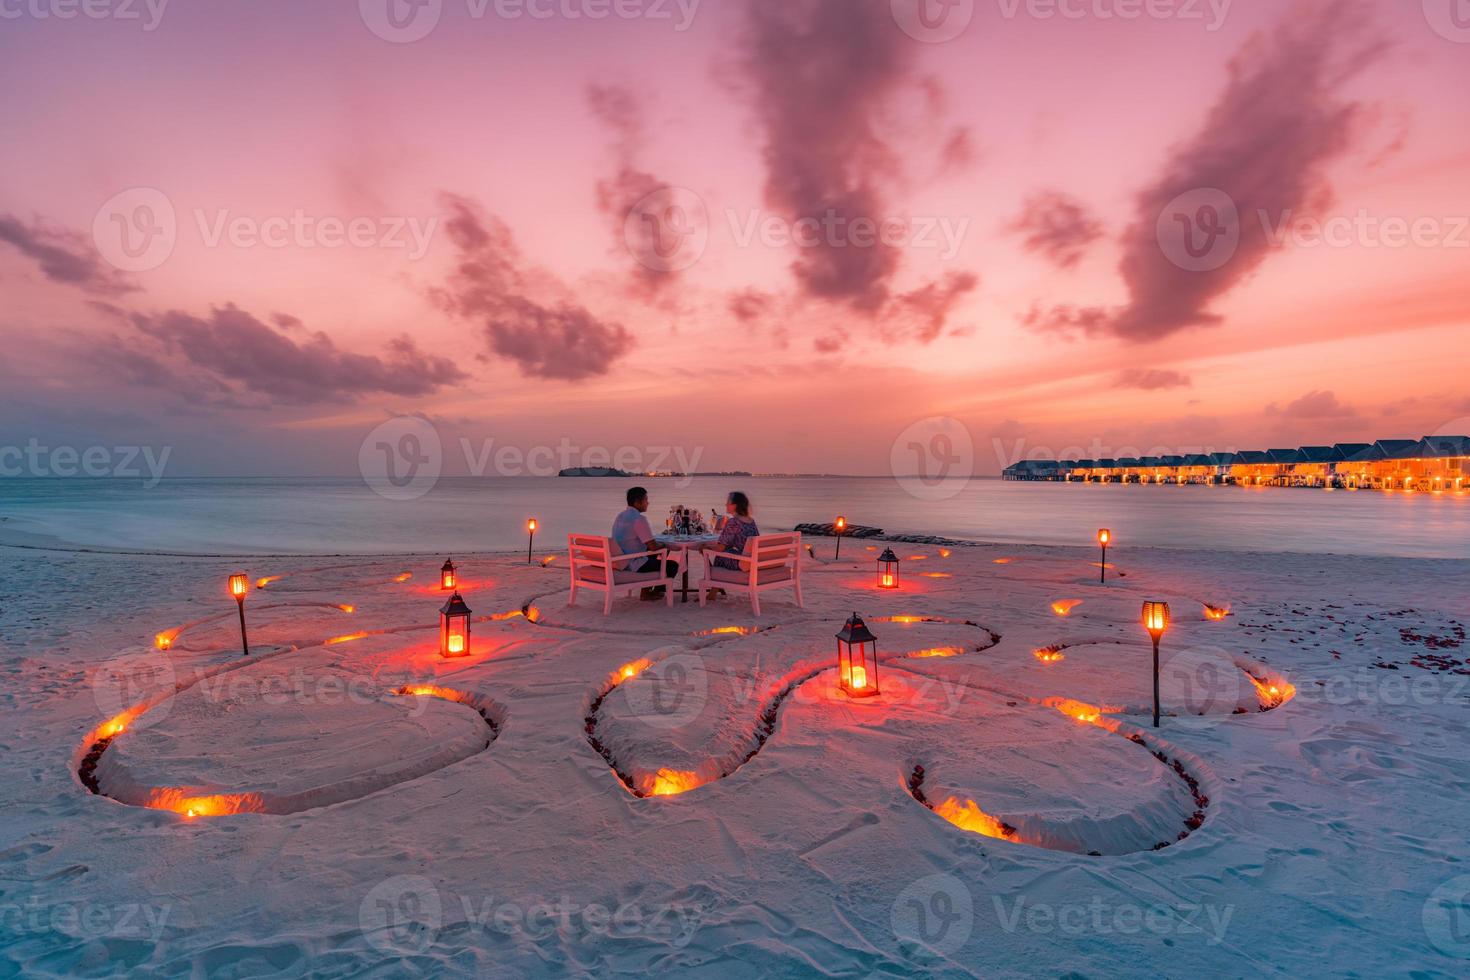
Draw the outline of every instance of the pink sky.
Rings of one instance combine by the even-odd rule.
[[[1191,4],[1188,14],[1124,19],[1129,0],[1085,0],[1050,18],[1044,1],[959,3],[969,25],[942,44],[913,38],[904,0],[814,0],[769,4],[624,0],[644,17],[506,18],[467,0],[443,0],[428,36],[400,44],[372,32],[384,3],[178,2],[153,15],[57,18],[55,0],[8,5],[0,33],[0,265],[0,443],[173,446],[171,475],[352,474],[367,431],[395,414],[425,414],[448,444],[684,447],[703,468],[885,473],[899,433],[929,416],[958,418],[973,439],[976,472],[995,473],[1019,453],[1290,446],[1469,430],[1470,210],[1470,37],[1428,0],[1314,7],[1290,3]],[[743,239],[753,220],[778,229],[827,212],[903,223],[898,245]],[[1238,207],[1238,243],[1192,270],[1168,229],[1222,192]],[[127,258],[115,224],[162,200],[173,212],[173,246]],[[297,214],[364,227],[363,243],[332,248],[316,229],[262,245],[251,234]],[[688,237],[668,268],[638,235],[648,193]],[[599,9],[598,0],[557,0],[573,13]],[[1342,235],[1322,243],[1306,218]],[[1284,214],[1297,233],[1272,239]]]

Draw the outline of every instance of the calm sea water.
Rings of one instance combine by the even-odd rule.
[[[741,488],[753,498],[758,521],[771,530],[843,514],[852,522],[886,529],[1008,543],[1078,544],[1091,542],[1099,525],[1111,527],[1119,544],[1237,550],[1470,558],[1470,496],[1309,490],[1012,483],[978,479],[954,486],[955,496],[937,502],[917,499],[891,478],[697,478],[690,481],[642,480],[653,496],[650,517],[660,527],[671,504],[721,510],[726,491]],[[538,518],[537,548],[561,547],[568,532],[606,534],[629,480],[567,478],[443,479],[431,493],[412,502],[385,500],[356,479],[167,480],[152,488],[122,480],[0,480],[0,528],[53,536],[72,546],[211,554],[285,553],[322,554],[417,552],[452,553],[525,547],[525,518]]]

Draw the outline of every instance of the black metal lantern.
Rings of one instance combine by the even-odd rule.
[[[440,610],[441,616],[440,621],[441,655],[447,658],[466,657],[470,655],[470,625],[471,611],[457,591]]]
[[[447,559],[441,568],[441,591],[452,591],[456,589],[457,585],[457,571],[452,559]]]
[[[891,548],[887,548],[879,557],[877,563],[877,582],[878,588],[891,590],[899,588],[899,560]]]
[[[857,614],[853,613],[840,633],[836,635],[838,657],[839,683],[842,690],[851,697],[867,697],[879,694],[876,652],[876,638]]]

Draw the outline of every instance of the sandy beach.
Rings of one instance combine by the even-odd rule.
[[[807,607],[774,592],[757,620],[738,596],[673,606],[621,598],[606,619],[595,596],[568,608],[564,553],[462,558],[461,589],[474,614],[472,657],[446,661],[437,652],[438,561],[427,557],[250,559],[250,659],[242,658],[235,607],[223,587],[239,561],[4,547],[3,718],[5,836],[0,848],[5,973],[89,975],[128,970],[244,976],[311,971],[323,975],[730,975],[1027,975],[1043,960],[1049,973],[1461,975],[1470,943],[1457,917],[1470,853],[1459,814],[1470,797],[1465,754],[1470,562],[1115,548],[1105,586],[1090,548],[900,545],[902,588],[876,589],[873,544],[816,538],[803,570]],[[855,701],[837,690],[833,635],[855,610],[878,636],[881,696]],[[1163,727],[1151,728],[1150,644],[1137,622],[1143,598],[1170,601],[1175,620],[1162,645]]]

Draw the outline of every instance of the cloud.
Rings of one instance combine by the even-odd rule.
[[[1060,268],[1071,268],[1079,262],[1091,244],[1103,235],[1103,227],[1082,202],[1060,191],[1046,190],[1032,195],[1025,202],[1022,211],[1010,224],[1009,230],[1023,235],[1023,245],[1026,250],[1041,255]]]
[[[938,338],[943,332],[950,315],[960,300],[978,286],[979,280],[976,275],[966,272],[950,272],[941,279],[896,297],[885,312],[883,326],[885,332],[898,334],[896,339],[911,338],[926,344]]]
[[[786,3],[748,3],[743,66],[753,90],[754,107],[764,136],[765,193],[766,203],[793,222],[834,220],[849,224],[856,219],[878,221],[886,217],[882,184],[896,169],[896,156],[879,134],[881,114],[889,101],[909,82],[914,45],[894,25],[887,0],[796,0]],[[880,242],[866,248],[844,247],[826,240],[801,250],[791,268],[803,292],[812,297],[841,301],[866,312],[876,312],[887,301],[889,282],[899,267],[900,255],[895,247]]]
[[[1076,333],[1086,336],[1098,335],[1107,332],[1111,322],[1108,312],[1100,307],[1080,307],[1064,305],[1044,309],[1038,304],[1033,304],[1029,311],[1021,317],[1022,324],[1038,331],[1057,333],[1069,338]]]
[[[890,238],[858,231],[867,227],[882,228],[893,216],[888,205],[889,186],[901,177],[901,158],[883,134],[901,130],[890,117],[902,95],[918,95],[925,107],[926,126],[935,127],[946,103],[942,87],[934,77],[917,77],[913,71],[917,47],[894,23],[889,0],[793,0],[783,3],[748,3],[740,63],[763,141],[764,203],[805,235],[791,266],[799,299],[839,305],[849,318],[854,311],[876,323],[885,342],[929,342],[944,333],[945,320],[961,296],[973,289],[979,279],[968,273],[954,272],[901,294],[896,284],[903,262],[903,249]],[[962,168],[974,159],[973,137],[967,129],[952,129],[941,149],[941,169]]]
[[[1192,386],[1193,382],[1190,376],[1176,370],[1164,369],[1125,369],[1116,376],[1113,383],[1113,388],[1128,388],[1152,391]]]
[[[526,268],[508,227],[499,219],[481,214],[467,198],[444,194],[444,203],[451,214],[444,227],[458,252],[457,263],[447,284],[434,295],[450,313],[478,322],[491,352],[514,361],[526,376],[560,380],[578,380],[608,373],[613,363],[633,349],[636,340],[621,324],[603,321],[562,294],[562,286],[543,273]],[[551,294],[542,300],[536,294]]]
[[[660,259],[654,234],[628,236],[628,218],[641,201],[671,185],[637,166],[636,159],[644,143],[641,108],[632,92],[621,86],[592,84],[587,91],[587,99],[594,116],[608,128],[614,137],[613,156],[616,168],[614,175],[598,180],[595,190],[597,208],[608,220],[618,254],[630,254],[637,264],[633,272],[633,293],[650,300],[680,275]]]
[[[1355,419],[1359,417],[1357,410],[1340,402],[1334,392],[1329,390],[1314,390],[1287,404],[1283,409],[1275,403],[1269,404],[1266,410],[1268,414],[1275,414],[1294,419],[1329,419],[1338,420]]]
[[[1337,90],[1371,64],[1386,49],[1363,3],[1296,7],[1271,32],[1254,35],[1228,64],[1228,81],[1196,133],[1174,149],[1158,176],[1136,196],[1134,217],[1122,235],[1120,271],[1129,296],[1120,309],[1082,308],[1062,317],[1040,317],[1042,329],[1053,329],[1070,319],[1080,328],[1141,342],[1156,340],[1187,328],[1217,324],[1221,317],[1211,309],[1213,302],[1246,281],[1267,259],[1273,247],[1263,213],[1279,223],[1285,215],[1319,211],[1331,202],[1326,169],[1349,150],[1367,112],[1362,105],[1339,97]],[[1217,266],[1197,272],[1171,259],[1159,229],[1160,220],[1182,196],[1226,193],[1238,211],[1239,241],[1230,257]]]
[[[341,351],[324,332],[306,332],[299,343],[234,305],[224,305],[202,317],[176,310],[154,315],[131,314],[131,322],[144,335],[156,340],[168,354],[182,358],[190,371],[205,371],[224,381],[238,384],[251,393],[266,395],[284,403],[301,404],[349,400],[370,394],[423,395],[466,377],[452,360],[423,354],[406,335],[390,341],[384,357]],[[157,366],[145,354],[132,357],[128,368],[140,382],[156,376]]]
[[[740,323],[749,323],[760,320],[769,313],[775,298],[769,294],[755,288],[748,288],[729,297],[728,308]]]
[[[22,254],[35,261],[46,278],[54,282],[74,286],[94,295],[115,296],[138,289],[129,278],[106,265],[89,241],[75,233],[44,228],[37,222],[26,224],[12,214],[0,214],[0,240],[13,246]]]

